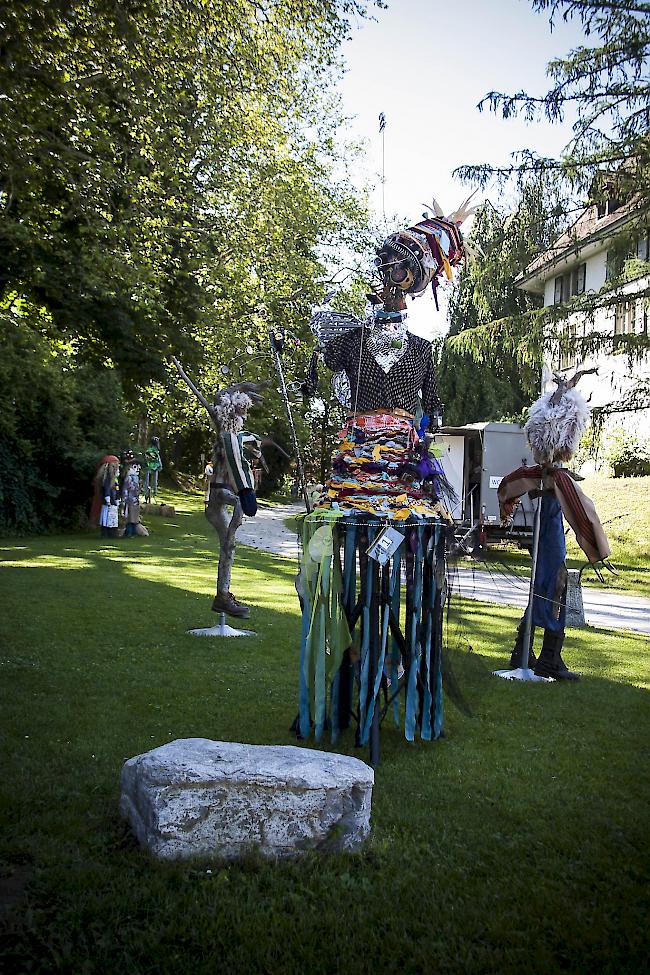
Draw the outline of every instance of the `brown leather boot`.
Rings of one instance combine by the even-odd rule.
[[[517,636],[511,656],[509,667],[513,669],[518,669],[521,665],[521,656],[525,631],[525,619],[521,619],[517,631]],[[534,624],[531,628],[530,644],[527,668],[534,668],[537,660],[533,651],[535,629]]]
[[[244,619],[248,618],[250,614],[250,608],[240,603],[231,592],[223,593],[218,592],[214,598],[212,606],[212,611],[220,613],[225,613],[233,617]]]
[[[561,657],[561,651],[565,635],[563,631],[556,632],[545,629],[541,653],[534,670],[536,676],[549,677],[559,680],[579,681],[580,677],[577,673],[570,671]]]

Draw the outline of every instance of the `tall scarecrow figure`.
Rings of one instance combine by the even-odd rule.
[[[311,323],[325,363],[334,373],[334,391],[348,413],[323,491],[303,523],[303,556],[299,589],[303,604],[298,732],[305,738],[313,725],[317,739],[328,725],[334,737],[354,719],[359,744],[369,743],[371,763],[378,761],[378,733],[381,708],[380,691],[392,696],[394,720],[398,719],[397,694],[405,690],[405,736],[412,741],[417,732],[427,741],[442,734],[442,609],[445,597],[445,527],[449,519],[445,504],[453,494],[433,449],[433,436],[442,423],[443,406],[437,391],[431,343],[407,330],[406,298],[421,295],[430,284],[435,296],[439,278],[451,275],[451,268],[465,257],[459,223],[469,210],[443,218],[442,213],[389,236],[378,250],[375,265],[378,275],[364,321],[322,305],[315,310]],[[310,368],[309,385],[315,385],[316,354]],[[405,598],[401,594],[402,573],[406,579]]]
[[[592,564],[606,562],[610,549],[593,504],[576,483],[580,478],[563,467],[574,455],[589,418],[589,407],[575,386],[583,372],[578,372],[570,381],[555,375],[557,390],[543,394],[530,409],[525,431],[537,466],[519,468],[503,478],[497,491],[504,519],[511,517],[518,498],[527,492],[540,499],[539,532],[532,604],[532,619],[527,627],[527,614],[521,619],[511,659],[511,667],[531,666],[537,676],[574,681],[580,676],[568,668],[561,655],[565,636],[566,594],[568,575],[565,562],[566,550],[563,515],[575,533],[578,543]],[[543,628],[543,640],[539,658],[532,652],[535,627]],[[528,649],[523,645],[530,633]]]

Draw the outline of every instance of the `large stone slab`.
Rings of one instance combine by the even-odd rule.
[[[129,822],[140,843],[160,858],[181,858],[200,855],[234,858],[254,848],[269,857],[293,856],[309,849],[352,850],[362,844],[369,832],[374,770],[356,758],[294,746],[263,746],[192,738],[176,740],[127,761],[122,768],[120,811]]]

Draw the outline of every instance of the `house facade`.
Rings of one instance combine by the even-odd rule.
[[[616,335],[648,335],[650,326],[650,302],[647,295],[650,279],[646,262],[650,261],[650,230],[646,230],[635,236],[632,257],[638,257],[638,273],[608,295],[607,305],[593,312],[593,317],[578,313],[570,314],[561,326],[576,337],[593,332],[600,332],[614,338],[608,348],[581,358],[574,353],[549,354],[543,370],[543,390],[554,388],[552,372],[572,374],[576,369],[597,367],[598,373],[582,377],[579,388],[593,409],[602,411],[602,429],[606,437],[618,428],[645,441],[650,437],[650,409],[630,409],[630,394],[644,381],[650,384],[650,355],[646,352],[641,360],[634,360],[616,345]],[[613,200],[604,204],[587,206],[573,225],[566,230],[547,251],[537,256],[517,279],[517,286],[528,292],[543,296],[544,307],[570,303],[575,296],[596,295],[607,286],[615,266],[613,241],[638,215],[629,204],[621,206]]]

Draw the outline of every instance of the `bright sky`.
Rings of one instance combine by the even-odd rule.
[[[360,168],[358,177],[377,183],[372,202],[377,217],[382,217],[382,143],[377,116],[385,113],[385,209],[388,221],[387,232],[420,218],[425,205],[434,195],[446,213],[452,212],[473,189],[452,178],[452,171],[463,163],[509,163],[511,152],[525,148],[556,157],[570,138],[570,126],[501,118],[485,109],[481,114],[475,106],[489,90],[544,95],[550,86],[545,67],[550,59],[565,56],[571,49],[586,41],[577,21],[556,24],[552,33],[546,16],[534,13],[528,0],[393,0],[388,10],[376,10],[376,22],[364,23],[342,50],[348,70],[340,86],[346,112],[352,117],[350,135],[366,141],[365,167]],[[427,337],[447,331],[444,312],[437,313],[429,292],[409,305],[409,327]],[[495,192],[486,195],[498,204]],[[486,198],[483,193],[472,202]]]

